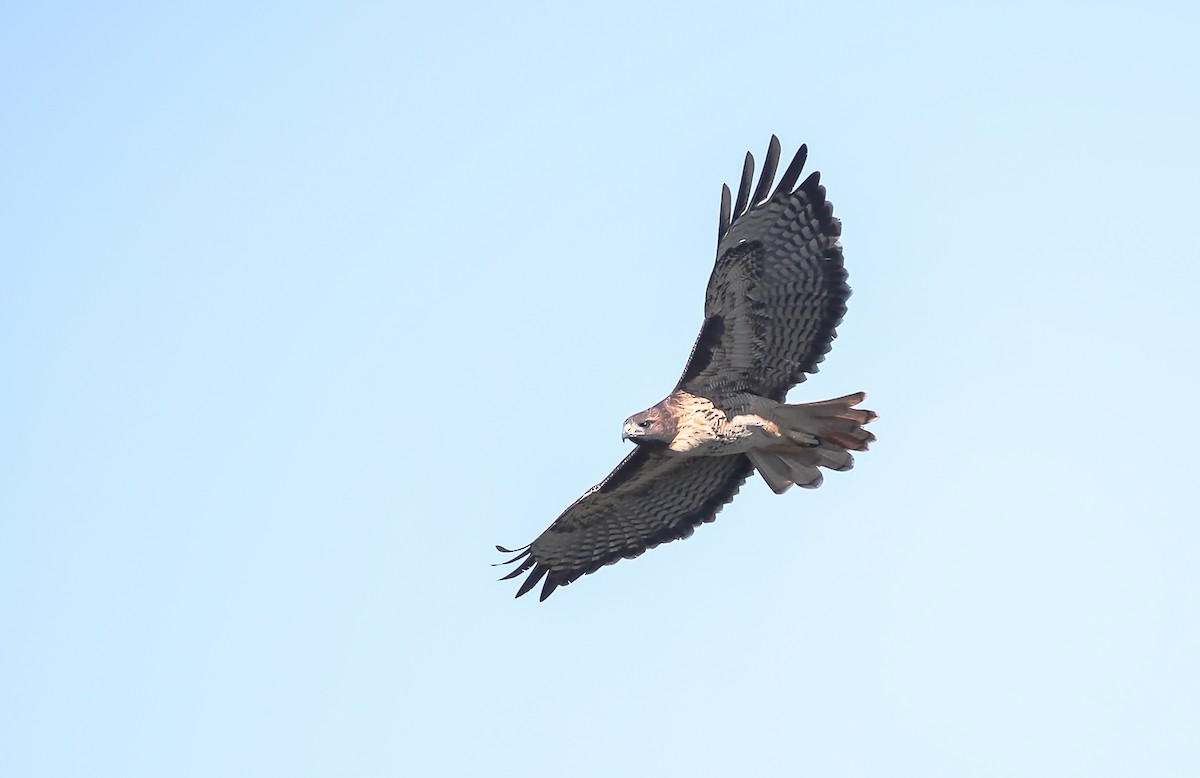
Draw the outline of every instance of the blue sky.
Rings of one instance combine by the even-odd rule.
[[[1200,773],[1200,542],[1195,495],[1196,269],[1198,14],[1193,4],[608,4],[602,7],[378,4],[41,5],[8,9],[0,39],[0,625],[0,774],[19,776],[463,775],[1190,776]],[[804,141],[841,218],[854,298],[823,370],[791,395],[800,402],[867,390],[879,444],[818,490],[774,496],[758,479],[696,536],[587,577],[541,604],[496,579],[494,544],[524,545],[624,456],[619,424],[669,391],[695,338],[714,247],[719,184],[736,179],[745,149],[761,154],[773,132],[789,151]]]

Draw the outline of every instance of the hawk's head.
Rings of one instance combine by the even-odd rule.
[[[630,417],[624,422],[622,439],[631,441],[639,445],[657,447],[665,447],[674,439],[676,431],[673,417],[666,413],[660,404]]]

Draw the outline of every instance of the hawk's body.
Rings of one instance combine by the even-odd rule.
[[[795,484],[812,489],[821,483],[820,467],[844,471],[852,466],[851,450],[864,450],[874,437],[862,428],[875,414],[854,407],[866,397],[861,393],[823,402],[797,405],[784,404],[788,390],[814,371],[829,349],[849,295],[839,239],[840,229],[816,172],[796,187],[807,152],[802,146],[774,191],[770,191],[779,159],[779,142],[772,136],[760,181],[752,195],[754,158],[747,154],[736,203],[723,187],[717,258],[706,295],[704,323],[683,375],[674,391],[663,401],[625,421],[624,436],[638,445],[605,480],[570,506],[542,535],[510,562],[521,562],[507,578],[532,570],[518,592],[520,597],[545,577],[541,598],[606,564],[633,557],[658,544],[689,536],[697,524],[711,521],[755,469],[777,494]]]

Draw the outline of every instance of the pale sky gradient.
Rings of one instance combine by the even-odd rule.
[[[1194,400],[1200,289],[1197,5],[1146,2],[973,4],[463,4],[36,4],[8,9],[0,29],[0,775],[17,777],[354,776],[1200,776],[1200,533]],[[804,141],[841,218],[853,299],[825,368],[791,396],[801,402],[867,390],[879,441],[853,471],[777,498],[756,477],[712,526],[560,590],[543,605],[500,582],[493,544],[524,545],[623,457],[620,422],[670,391],[697,333],[715,242],[719,189],[777,132],[788,155]]]

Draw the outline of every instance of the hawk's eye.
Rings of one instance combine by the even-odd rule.
[[[639,421],[638,426],[644,429],[649,428],[652,424],[652,420],[644,420],[640,422]]]

